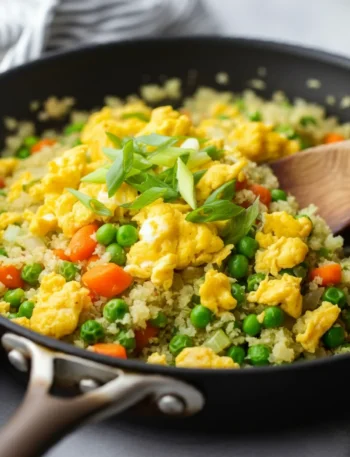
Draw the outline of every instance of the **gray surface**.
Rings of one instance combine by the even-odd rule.
[[[90,425],[80,429],[64,440],[48,453],[46,457],[76,457],[81,455],[87,457],[203,457],[203,455],[213,457],[226,457],[230,456],[241,457],[330,457],[346,457],[350,455],[350,423],[338,422],[333,424],[323,423],[300,429],[296,426],[293,430],[280,432],[276,432],[276,424],[271,424],[271,433],[260,435],[235,436],[222,433],[204,434],[167,430],[137,425],[125,420],[115,418],[99,424]],[[23,394],[23,387],[4,368],[2,363],[2,372],[0,376],[0,390],[2,394],[0,412],[0,426],[5,422],[18,404]],[[327,394],[331,393],[327,388]]]

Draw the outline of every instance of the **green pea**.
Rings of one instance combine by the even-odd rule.
[[[300,123],[303,127],[307,127],[309,125],[317,125],[317,123],[316,119],[312,116],[302,116],[299,121]]]
[[[322,296],[322,301],[326,301],[339,306],[341,308],[345,307],[347,303],[346,295],[345,294],[341,289],[334,287],[330,287],[325,290],[325,291]]]
[[[328,259],[328,258],[330,255],[330,251],[327,249],[323,247],[317,252],[317,253],[320,258],[323,258]]]
[[[159,328],[164,328],[167,324],[168,320],[166,316],[163,312],[159,312],[155,318],[150,320],[150,324],[154,327]]]
[[[137,242],[139,237],[137,229],[134,226],[130,225],[123,225],[118,229],[116,238],[119,245],[120,245],[124,247],[129,247],[136,243]]]
[[[97,230],[96,234],[96,238],[98,242],[99,243],[106,246],[110,244],[115,240],[117,231],[116,227],[112,224],[108,223],[103,225]]]
[[[250,314],[244,318],[242,328],[244,332],[250,336],[255,336],[260,333],[261,329],[261,325],[258,320],[257,316],[254,314]]]
[[[124,266],[126,262],[126,255],[124,250],[120,245],[116,243],[112,243],[106,248],[106,252],[108,252],[111,256],[110,262],[114,263],[120,266]]]
[[[4,295],[3,299],[11,305],[11,307],[18,308],[23,300],[25,296],[24,290],[20,288],[17,288],[12,290],[8,290]]]
[[[43,270],[44,269],[42,265],[38,263],[33,263],[35,264],[29,264],[24,267],[21,274],[22,279],[29,284],[33,286],[37,285],[40,274]]]
[[[88,344],[94,344],[100,341],[104,338],[105,334],[104,330],[101,324],[94,320],[89,320],[85,322],[84,322],[80,330],[80,335],[84,342]]]
[[[0,256],[8,257],[6,250],[4,248],[0,248]]]
[[[266,275],[262,273],[255,273],[257,274],[250,275],[247,280],[247,288],[248,292],[256,291],[258,288],[260,284],[266,277]]]
[[[314,146],[313,145],[312,141],[308,138],[304,136],[300,136],[296,139],[298,139],[301,150],[307,149],[308,148],[312,146]]]
[[[269,348],[265,345],[261,344],[256,344],[258,345],[251,346],[248,350],[248,358],[249,358],[252,365],[257,366],[261,366],[269,364],[269,358],[270,352]]]
[[[6,197],[7,193],[5,190],[6,189],[0,189],[0,196]],[[1,211],[0,214],[5,212],[6,211]]]
[[[199,304],[194,307],[191,312],[190,317],[191,323],[197,328],[204,328],[209,324],[212,319],[213,315],[212,311],[210,309]]]
[[[19,313],[10,313],[6,316],[9,317],[7,318],[11,320],[19,317],[18,314]]]
[[[85,123],[83,122],[76,122],[69,125],[64,129],[64,133],[65,135],[69,135],[73,133],[76,133],[81,132],[85,125]]]
[[[18,312],[18,317],[25,317],[29,319],[31,318],[35,304],[31,301],[24,301],[20,306]]]
[[[325,347],[330,349],[335,348],[342,344],[344,342],[345,338],[345,332],[343,328],[344,327],[337,326],[333,326],[323,335],[322,340]]]
[[[16,153],[16,157],[19,159],[24,159],[28,158],[31,154],[29,148],[24,146],[19,149],[18,149]]]
[[[110,322],[114,322],[119,319],[123,319],[123,318],[127,312],[128,312],[129,308],[127,304],[124,300],[117,298],[116,298],[107,302],[103,309],[103,317],[109,321]]]
[[[257,111],[249,115],[249,120],[253,122],[257,122],[262,121],[262,116],[261,112]]]
[[[289,139],[294,139],[298,136],[297,135],[295,131],[291,126],[287,125],[280,125],[275,128],[275,131],[279,133]]]
[[[245,277],[248,271],[249,265],[248,260],[244,255],[238,254],[229,257],[227,268],[228,268],[229,275],[234,278],[239,279]]]
[[[126,350],[131,351],[135,349],[136,345],[136,341],[135,337],[132,337],[128,336],[128,332],[124,330],[121,330],[118,334],[116,340],[117,342],[123,346]]]
[[[234,362],[239,363],[237,364],[242,365],[244,361],[246,354],[245,349],[239,346],[231,346],[227,351],[226,355],[232,358]]]
[[[238,253],[243,255],[249,259],[252,259],[255,255],[256,251],[258,250],[259,246],[258,242],[253,238],[249,236],[245,236],[238,242],[237,249]]]
[[[279,201],[287,201],[287,196],[286,192],[280,189],[275,189],[271,190],[271,195],[272,201],[276,202]]]
[[[178,334],[177,333],[170,341],[169,345],[169,349],[172,354],[172,355],[176,357],[181,351],[187,347],[192,347],[193,343],[192,338],[186,335]]]
[[[214,160],[220,160],[223,154],[223,150],[220,150],[213,145],[206,146],[208,147],[203,148],[203,151],[207,153],[213,161]]]
[[[232,295],[236,300],[238,305],[240,305],[244,303],[245,301],[245,287],[237,283],[235,283],[231,285],[231,291]]]
[[[39,140],[40,139],[36,136],[27,136],[23,141],[23,145],[27,147],[28,148],[30,148],[36,144]]]
[[[67,280],[65,281],[70,281],[74,280],[76,275],[79,270],[79,269],[74,263],[67,261],[63,261],[60,263],[59,270],[59,274],[60,274]]]
[[[272,328],[279,327],[283,324],[284,318],[284,313],[282,309],[276,306],[272,306],[274,307],[269,307],[265,309],[264,314],[263,324],[265,328]]]

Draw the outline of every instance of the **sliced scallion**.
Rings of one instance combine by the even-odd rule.
[[[133,141],[131,140],[125,144],[123,148],[123,153],[117,156],[117,157],[108,171],[106,176],[106,180],[108,192],[108,196],[111,197],[114,195],[125,180],[132,167],[133,163]]]
[[[177,173],[176,173],[178,184],[178,188],[179,192],[185,201],[189,204],[192,209],[197,209],[197,204],[195,195],[194,184],[194,180],[193,175],[186,165],[183,162],[180,157],[177,160]]]
[[[140,120],[145,122],[149,122],[149,117],[146,116],[145,113],[141,112],[132,112],[130,113],[125,113],[121,116],[125,121],[125,119],[136,118]]]
[[[225,244],[235,244],[242,238],[247,235],[249,231],[254,224],[259,214],[259,198],[252,205],[242,212],[234,217],[230,222],[223,235],[225,238]]]
[[[235,186],[236,180],[234,179],[224,184],[218,188],[209,196],[205,202],[205,204],[206,204],[219,200],[232,200],[235,194]]]
[[[106,217],[108,216],[112,216],[112,212],[102,203],[96,199],[89,196],[81,192],[71,188],[67,188],[66,190],[67,190],[73,195],[86,207],[96,214],[102,216]]]
[[[118,148],[121,148],[122,144],[122,141],[119,137],[114,134],[110,132],[106,132],[107,137],[111,140],[114,146]]]
[[[210,222],[225,220],[231,219],[232,217],[236,216],[244,211],[243,208],[227,200],[218,200],[211,203],[204,205],[189,213],[186,217],[187,221],[199,223]]]
[[[157,200],[157,199],[162,198],[165,200],[175,199],[178,195],[177,192],[172,189],[163,187],[161,188],[154,187],[149,189],[144,192],[136,199],[132,202],[121,205],[122,207],[134,210],[138,210],[141,209]]]

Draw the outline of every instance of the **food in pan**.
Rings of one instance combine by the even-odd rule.
[[[348,336],[350,329],[350,260],[343,256],[343,238],[334,235],[317,213],[317,204],[300,209],[293,196],[280,189],[276,178],[265,163],[319,143],[339,141],[350,137],[350,127],[326,116],[322,107],[299,100],[292,103],[282,94],[276,94],[271,101],[263,100],[249,90],[239,95],[204,88],[177,110],[168,105],[151,108],[134,95],[123,102],[114,98],[101,110],[90,113],[73,112],[63,131],[47,130],[38,137],[32,124],[5,120],[10,130],[0,166],[0,311],[3,316],[34,331],[98,353],[121,358],[139,358],[150,363],[190,368],[234,368],[285,364],[349,351]],[[51,98],[40,118],[61,117],[72,101]]]

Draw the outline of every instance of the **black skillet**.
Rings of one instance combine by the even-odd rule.
[[[3,345],[13,365],[21,371],[31,372],[30,386],[24,403],[17,414],[0,435],[0,456],[32,457],[37,456],[63,435],[84,420],[105,416],[122,411],[147,399],[147,412],[157,412],[167,416],[197,415],[181,421],[189,426],[207,427],[223,419],[235,429],[241,423],[248,427],[271,420],[271,424],[325,416],[334,410],[339,392],[347,392],[350,382],[349,357],[342,356],[282,366],[229,371],[185,369],[149,365],[133,360],[119,360],[95,354],[26,330],[1,317],[0,321]],[[157,82],[163,77],[179,77],[183,82],[184,95],[191,95],[197,87],[204,85],[223,89],[215,83],[215,74],[223,71],[229,74],[230,82],[224,89],[239,91],[247,87],[247,81],[257,77],[257,67],[267,68],[266,87],[260,94],[268,96],[277,89],[283,89],[289,97],[300,97],[323,104],[327,95],[334,95],[338,101],[350,93],[350,60],[321,52],[288,45],[249,40],[207,37],[197,38],[143,40],[107,44],[52,56],[10,71],[0,76],[0,117],[31,118],[27,108],[32,100],[43,100],[51,95],[76,97],[78,109],[89,109],[101,105],[105,95],[123,96],[137,92],[139,85],[148,82]],[[348,110],[341,110],[338,103],[328,109],[328,113],[337,116],[343,121],[349,119]],[[315,91],[307,88],[306,81],[311,78],[321,80],[321,87]],[[66,395],[78,392],[88,392],[72,398]],[[6,133],[1,125],[0,140],[4,139]],[[55,396],[57,392],[65,392],[65,398]]]

